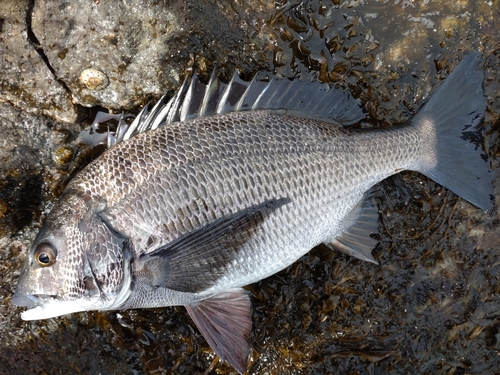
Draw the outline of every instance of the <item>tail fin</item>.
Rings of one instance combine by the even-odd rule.
[[[482,142],[483,138],[478,128],[482,125],[487,100],[483,93],[482,84],[484,76],[480,66],[482,58],[478,52],[468,54],[459,65],[446,79],[436,92],[411,121],[425,132],[433,134],[434,141],[428,154],[433,154],[431,163],[423,163],[421,172],[473,204],[483,209],[489,209],[493,207],[493,175],[487,156],[482,149]]]

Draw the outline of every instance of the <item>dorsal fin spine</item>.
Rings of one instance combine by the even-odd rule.
[[[154,120],[151,126],[151,130],[158,128],[163,123],[166,116],[170,110],[171,109],[172,101],[170,100],[163,105],[163,107],[159,108],[158,114],[156,115]],[[165,103],[166,99],[166,93],[160,100],[158,104],[160,105],[160,103]]]
[[[136,131],[139,127],[141,123],[147,120],[147,117],[149,113],[148,108],[150,104],[149,102],[140,112],[129,127],[128,128],[123,135],[122,139],[117,139],[117,143],[128,139],[134,135]]]
[[[199,113],[200,116],[205,116],[209,114],[210,107],[209,107],[211,103],[214,99],[214,92],[218,91],[219,86],[218,84],[218,80],[215,73],[215,68],[211,75],[208,83],[205,89],[204,96],[201,105]]]
[[[251,107],[252,110],[255,110],[260,108],[260,102],[261,100],[267,92],[272,83],[273,80],[271,80],[262,90],[262,91],[258,96],[255,101],[255,102]]]
[[[365,117],[359,102],[348,93],[325,84],[287,80],[279,80],[274,77],[267,82],[258,80],[254,77],[250,82],[243,81],[235,72],[227,86],[218,79],[213,70],[208,85],[203,85],[196,75],[190,81],[187,77],[173,97],[167,101],[165,94],[150,111],[150,104],[146,105],[128,128],[124,122],[119,124],[116,134],[110,133],[107,139],[108,147],[146,131],[152,130],[164,125],[199,117],[203,117],[235,111],[261,110],[266,109],[275,110],[279,109],[288,110],[291,114],[330,122],[337,125],[350,125],[361,120]]]
[[[202,102],[207,86],[201,83],[198,76],[194,75],[190,82],[189,87],[183,100],[182,106],[180,112],[180,121],[183,121],[198,117],[199,117],[199,113]]]
[[[168,113],[166,120],[167,125],[168,124],[177,121],[178,117],[179,107],[181,103],[181,98],[183,99],[187,86],[188,79],[186,76],[186,78],[181,86],[178,90],[175,95],[171,100],[171,108]]]
[[[234,111],[235,105],[231,105],[231,101],[238,95],[238,91],[242,91],[240,87],[244,87],[246,91],[248,83],[240,79],[236,72],[235,72],[220,98],[220,100],[218,104],[216,113],[220,114],[221,113],[226,113]],[[244,91],[243,92],[241,95],[243,95]]]
[[[240,111],[243,109],[243,105],[245,101],[250,93],[250,91],[252,88],[253,84],[255,81],[255,76],[249,84],[247,84],[247,87],[245,91],[241,97],[236,104],[234,108],[235,111]]]

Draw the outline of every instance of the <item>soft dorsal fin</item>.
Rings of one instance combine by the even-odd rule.
[[[269,109],[270,110],[287,110],[292,114],[298,116],[318,119],[343,126],[351,125],[365,118],[360,102],[352,97],[349,92],[342,90],[317,82],[304,82],[273,78],[268,81],[260,81],[255,78],[249,82],[244,81],[235,73],[229,83],[225,84],[219,80],[213,72],[209,81],[206,85],[201,82],[195,74],[191,79],[186,79],[169,101],[165,95],[150,109],[150,104],[146,105],[130,126],[120,119],[116,132],[109,132],[107,136],[98,134],[93,136],[98,122],[97,117],[90,129],[80,136],[88,143],[92,143],[92,137],[96,138],[93,143],[107,143],[108,147],[144,132],[155,129],[160,126],[199,117],[206,117],[222,113]]]

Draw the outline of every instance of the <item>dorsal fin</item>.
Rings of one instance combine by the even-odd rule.
[[[215,70],[213,70],[209,82],[206,87],[199,113],[200,117],[209,116],[216,113],[218,100],[221,94],[224,90],[226,86],[223,82],[218,79],[215,73]]]
[[[260,81],[255,78],[249,82],[244,81],[235,73],[228,85],[221,82],[213,72],[207,85],[203,84],[196,75],[191,79],[186,79],[171,99],[167,101],[165,94],[150,111],[150,104],[146,105],[129,127],[124,121],[120,121],[116,131],[107,135],[108,147],[144,132],[155,129],[160,126],[199,117],[204,117],[230,112],[269,109],[274,110],[286,110],[291,114],[298,116],[318,119],[343,126],[351,125],[365,118],[359,101],[353,98],[350,93],[318,82],[305,82],[274,78],[269,81]],[[92,129],[81,137],[87,139],[91,139]],[[103,143],[104,135],[98,139]]]
[[[239,99],[243,97],[251,84],[240,79],[236,73],[234,73],[231,80],[224,90],[219,100],[218,99],[217,113],[226,113],[236,111],[235,107],[237,106]]]

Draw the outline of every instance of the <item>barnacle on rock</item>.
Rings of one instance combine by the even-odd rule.
[[[93,90],[101,90],[108,86],[109,82],[109,78],[102,71],[92,68],[83,70],[80,76],[80,81],[84,84],[86,88]]]

